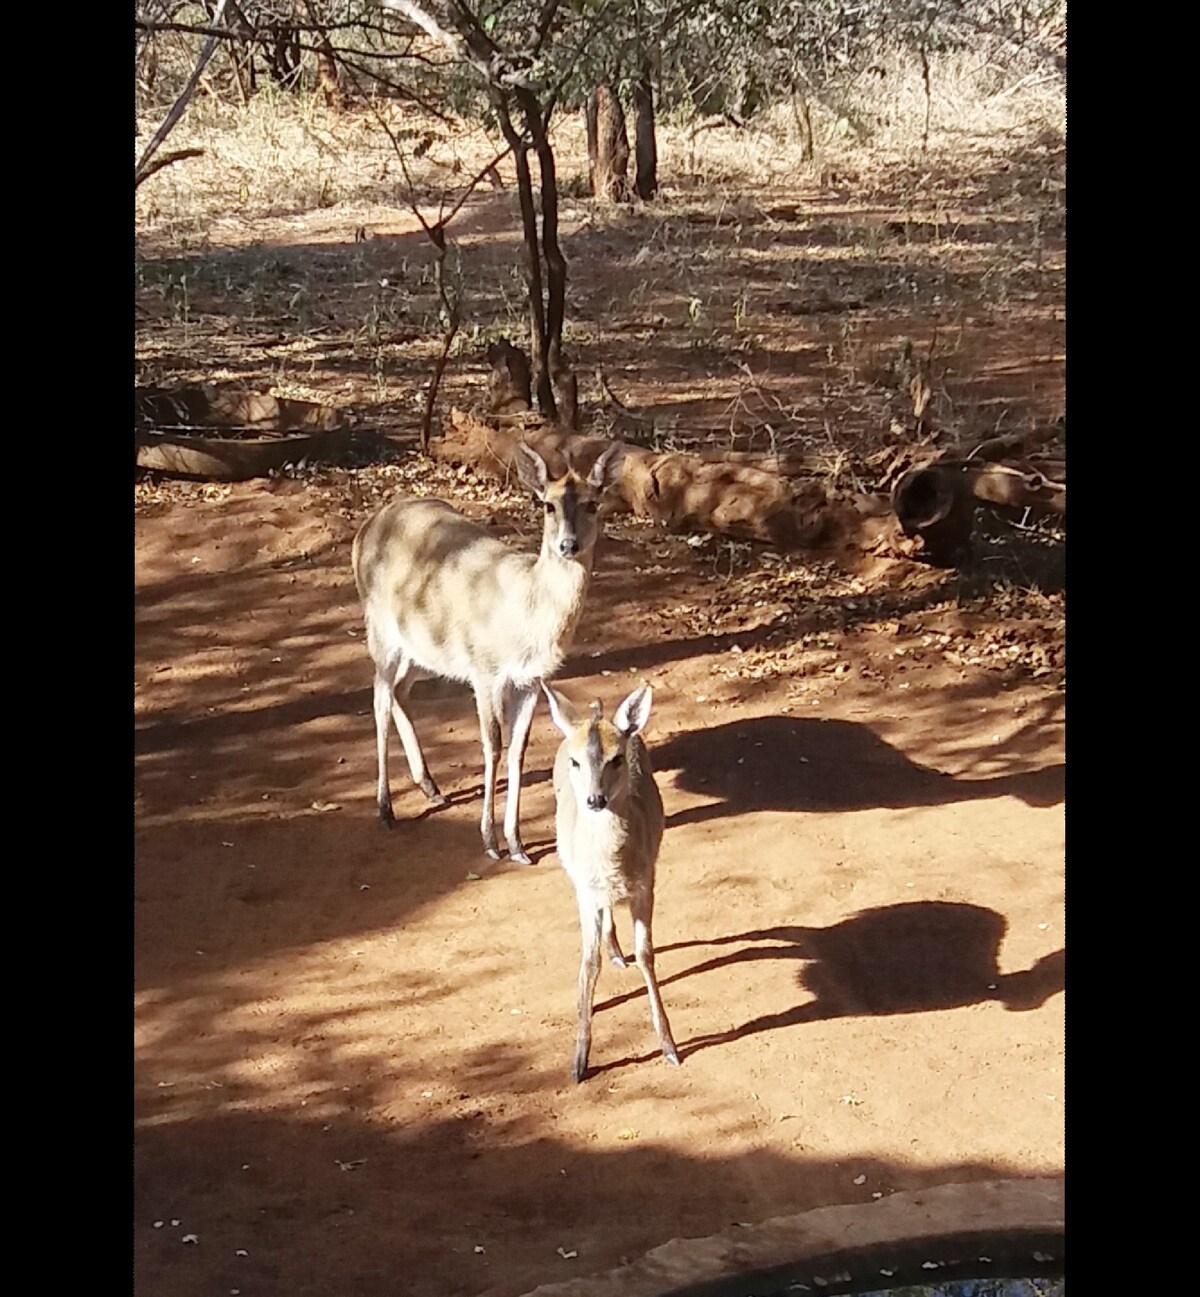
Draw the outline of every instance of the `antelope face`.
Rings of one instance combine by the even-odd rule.
[[[562,695],[543,685],[555,725],[564,734],[568,776],[577,806],[581,809],[597,813],[621,806],[629,787],[628,749],[632,739],[644,729],[650,713],[651,689],[643,684],[618,705],[612,721],[605,720],[600,702],[593,703],[589,715],[584,716]]]
[[[538,453],[524,443],[519,443],[514,461],[521,482],[531,490],[542,506],[545,514],[543,548],[567,561],[583,557],[591,552],[599,532],[598,510],[602,497],[619,481],[624,445],[614,442],[597,460],[585,477],[569,466],[562,476],[551,479],[546,464]]]

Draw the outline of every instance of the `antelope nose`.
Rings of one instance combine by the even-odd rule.
[[[561,539],[558,546],[560,554],[566,558],[570,558],[574,557],[579,553],[580,547],[578,542],[574,537]]]
[[[607,804],[607,797],[603,794],[590,794],[587,799],[587,804],[590,809],[598,811],[604,809]]]

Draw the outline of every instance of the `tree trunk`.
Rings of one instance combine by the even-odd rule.
[[[587,146],[589,193],[595,194],[594,180],[597,161],[597,112],[595,95],[591,94],[586,97],[584,108],[585,128]]]
[[[655,114],[650,64],[648,60],[643,63],[641,73],[633,88],[633,99],[635,114],[635,189],[639,198],[647,202],[655,196],[657,189],[657,156]]]
[[[250,98],[256,93],[257,85],[254,40],[254,30],[236,0],[228,0],[226,10],[230,24],[242,36],[242,41],[230,43],[229,51],[239,96],[243,107],[247,106]],[[206,10],[212,8],[206,5]]]
[[[562,335],[565,319],[566,262],[558,240],[558,217],[556,167],[552,149],[547,138],[545,125],[534,107],[525,110],[535,133],[535,146],[539,163],[542,203],[542,250],[546,264],[547,308],[546,313],[546,363],[559,417],[572,429],[578,428],[577,382],[562,348]]]
[[[275,25],[269,44],[268,57],[268,65],[271,76],[280,85],[290,90],[295,90],[299,86],[301,59],[301,52],[298,31],[290,25]]]
[[[335,112],[343,106],[343,92],[340,82],[338,65],[326,29],[320,25],[311,0],[303,0],[304,8],[310,22],[315,29],[316,57],[316,82],[317,88],[327,106]]]
[[[493,100],[504,137],[512,149],[517,180],[526,256],[526,276],[532,361],[532,384],[540,410],[549,419],[557,419],[558,413],[552,386],[546,306],[543,298],[542,247],[539,241],[529,156],[529,144],[516,129],[511,118],[508,101],[497,92]],[[550,184],[555,184],[553,159],[535,98],[528,91],[520,102],[531,134],[537,141],[544,193],[546,174],[542,149],[550,158]],[[552,204],[552,242],[560,263],[561,283],[559,293],[565,285],[565,265],[557,245],[557,211],[556,197]],[[557,310],[557,331],[561,339],[563,296],[555,300],[556,288],[551,282],[551,311]]]
[[[802,162],[812,162],[814,158],[814,141],[809,104],[804,94],[793,87],[791,102],[794,119],[800,139],[800,156]]]
[[[546,317],[543,293],[543,279],[530,165],[527,146],[523,144],[513,152],[527,254],[527,281],[532,362],[532,380],[539,407],[548,418],[557,418],[557,410],[550,379]]]
[[[591,190],[593,197],[605,201],[622,202],[628,193],[626,176],[630,154],[624,114],[618,99],[608,86],[601,84],[593,92],[596,127],[596,154],[591,173]]]

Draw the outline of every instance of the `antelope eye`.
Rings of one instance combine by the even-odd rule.
[[[579,762],[574,758],[570,758],[570,764],[571,768],[575,769],[579,769]]]
[[[598,507],[598,503],[595,501],[586,501],[583,506],[585,511],[590,514],[596,514]]]
[[[553,503],[546,502],[544,506],[544,510],[547,515],[553,515],[555,511]]]

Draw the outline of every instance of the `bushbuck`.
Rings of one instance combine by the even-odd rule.
[[[557,849],[561,863],[574,885],[580,918],[582,948],[578,984],[578,1026],[572,1074],[576,1083],[584,1080],[589,1056],[594,992],[600,968],[602,942],[616,967],[628,966],[614,931],[613,908],[619,901],[628,903],[633,921],[634,957],[646,983],[652,1020],[667,1062],[680,1063],[655,976],[652,930],[655,867],[664,829],[663,805],[641,734],[651,713],[651,689],[644,684],[621,702],[610,722],[598,702],[582,715],[567,698],[543,683],[554,724],[564,736],[554,764]]]
[[[386,762],[391,721],[398,730],[414,781],[436,806],[446,802],[430,773],[405,704],[412,684],[420,678],[440,677],[464,681],[473,688],[481,730],[484,759],[484,796],[481,826],[485,854],[499,858],[494,821],[494,780],[502,743],[501,718],[509,723],[508,778],[504,831],[511,859],[529,864],[519,833],[520,784],[524,755],[540,682],[559,670],[579,619],[591,575],[600,501],[619,479],[624,446],[614,441],[583,475],[568,464],[562,475],[552,477],[541,454],[519,442],[514,461],[520,481],[533,492],[545,511],[541,548],[537,557],[515,550],[441,500],[400,497],[385,505],[360,528],[353,543],[352,563],[365,618],[367,646],[374,665],[374,711],[378,764],[377,808],[385,826],[394,822]]]

